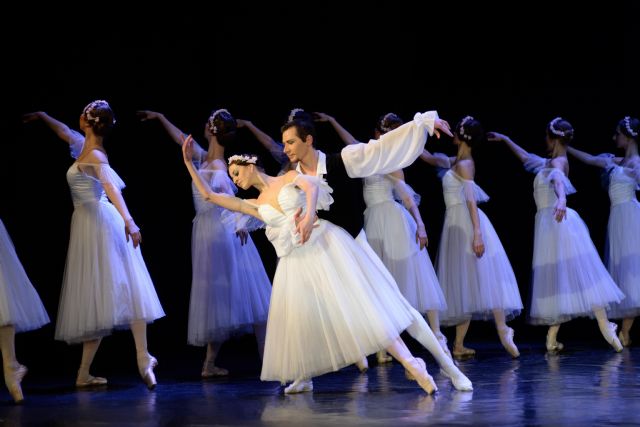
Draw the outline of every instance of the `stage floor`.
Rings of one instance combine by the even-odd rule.
[[[573,344],[561,355],[546,354],[540,344],[520,345],[522,356],[514,361],[495,344],[468,343],[479,351],[477,357],[458,363],[474,384],[474,392],[456,392],[425,351],[417,354],[425,359],[440,390],[433,396],[426,395],[416,384],[405,379],[402,367],[396,363],[378,367],[370,357],[370,370],[364,375],[352,367],[314,379],[314,392],[285,396],[279,384],[260,382],[257,371],[237,373],[227,378],[203,381],[198,378],[199,365],[184,366],[178,361],[161,361],[156,372],[159,384],[155,391],[148,391],[134,372],[109,376],[110,386],[100,389],[79,391],[72,386],[73,378],[51,376],[45,379],[27,376],[23,384],[26,402],[18,407],[11,403],[5,388],[0,394],[0,423],[4,426],[32,425],[79,426],[157,426],[272,425],[329,426],[373,425],[388,426],[417,425],[623,425],[640,424],[640,349],[633,348],[617,353],[602,346]]]

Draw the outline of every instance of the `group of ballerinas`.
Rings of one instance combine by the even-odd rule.
[[[474,355],[463,343],[471,319],[493,318],[502,344],[513,357],[520,355],[507,322],[523,309],[513,271],[492,225],[477,204],[489,198],[473,181],[472,147],[486,137],[478,121],[466,116],[453,131],[435,112],[419,113],[407,124],[391,113],[379,119],[373,140],[360,144],[329,115],[294,110],[282,130],[282,145],[247,121],[236,120],[225,110],[215,110],[205,125],[206,151],[158,112],[139,111],[140,120],[158,120],[174,141],[182,146],[184,162],[193,180],[193,195],[196,211],[192,239],[192,278],[188,343],[208,346],[201,376],[208,377],[228,374],[214,363],[220,345],[234,333],[254,329],[263,360],[261,379],[290,383],[285,394],[313,390],[312,377],[353,364],[366,371],[368,354],[377,353],[378,362],[388,361],[387,351],[405,367],[407,376],[429,393],[438,390],[422,359],[414,358],[399,335],[404,329],[433,355],[442,371],[458,390],[472,390],[472,384],[453,363],[439,324],[457,326],[452,355],[459,358]],[[56,339],[84,343],[76,387],[104,385],[108,380],[88,373],[101,339],[115,328],[130,328],[133,332],[140,375],[150,390],[157,385],[153,370],[158,361],[147,352],[146,325],[164,314],[140,252],[141,235],[121,195],[124,184],[109,165],[103,142],[116,120],[106,101],[94,101],[84,108],[79,123],[84,136],[42,112],[24,115],[24,121],[41,120],[69,145],[75,161],[66,173],[74,204],[70,241],[56,328]],[[571,150],[577,157],[610,171],[612,204],[606,265],[628,298],[624,296],[601,263],[584,225],[574,210],[566,209],[566,195],[574,191],[568,180],[567,147],[574,133],[569,123],[557,118],[547,126],[547,142],[552,158],[545,160],[526,152],[504,135],[489,132],[488,140],[503,140],[536,176],[534,188],[537,206],[533,293],[530,317],[535,323],[548,325],[547,350],[562,350],[556,336],[560,324],[576,316],[595,314],[603,336],[618,351],[622,348],[605,308],[625,318],[620,338],[626,346],[640,296],[634,286],[637,248],[628,227],[638,227],[638,214],[634,191],[639,175],[637,145],[638,120],[626,118],[617,127],[616,142],[627,150],[624,158],[593,156]],[[5,294],[0,318],[0,343],[6,384],[16,403],[24,399],[19,384],[27,369],[15,360],[14,332],[36,329],[49,321],[45,311],[19,262],[6,233],[2,227],[0,289]],[[446,216],[438,254],[437,275],[424,248],[428,240],[417,205],[419,198],[404,181],[402,170],[419,158],[443,170]],[[231,143],[238,127],[247,127],[284,167],[278,177],[265,174],[254,155],[224,157],[225,146]],[[263,227],[279,258],[272,288],[248,232]],[[326,154],[315,148],[314,120],[330,122],[347,145],[340,153]],[[459,150],[455,158],[424,150],[428,135],[451,135]],[[245,201],[234,196],[237,188],[258,188],[259,198]],[[366,209],[359,220],[352,207],[365,197]]]

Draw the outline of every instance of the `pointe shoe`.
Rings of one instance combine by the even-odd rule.
[[[205,361],[202,368],[201,377],[205,379],[210,378],[229,375],[229,370],[215,366],[213,361]]]
[[[405,376],[408,380],[413,381],[415,381],[416,380],[414,376],[409,370],[405,368]],[[426,364],[422,358],[416,358],[416,359],[418,363],[421,367],[422,369],[426,370]]]
[[[441,332],[436,332],[434,334],[436,338],[442,349],[449,358],[453,357],[452,356],[450,351],[448,348],[447,343],[447,339],[443,333]]]
[[[617,336],[616,337],[617,324],[613,323],[614,322],[609,322],[608,327],[608,333],[604,334],[603,335],[608,343],[613,347],[616,352],[620,352],[623,350],[623,346],[621,342]]]
[[[632,341],[627,334],[626,338],[622,331],[620,331],[618,335],[618,337],[621,343],[624,347],[628,347],[631,345]]]
[[[4,375],[5,383],[15,403],[22,403],[24,399],[21,387],[21,381],[28,371],[28,369],[23,365],[17,363],[17,366],[4,370]]]
[[[139,372],[144,382],[149,390],[153,390],[157,384],[156,378],[153,369],[159,364],[156,358],[147,353],[146,354],[140,355],[137,358]]]
[[[284,389],[284,394],[294,394],[306,392],[313,391],[313,383],[311,379],[300,379],[296,380]]]
[[[359,369],[360,373],[364,373],[367,372],[368,368],[369,368],[368,361],[366,357],[365,356],[362,360],[355,363],[356,367]]]
[[[415,357],[408,362],[408,366],[405,366],[406,371],[408,371],[412,378],[413,378],[417,381],[421,388],[429,394],[432,394],[438,390],[434,380],[428,373],[426,369],[426,365],[424,361],[420,358],[415,358]]]
[[[498,331],[499,336],[501,342],[503,346],[512,357],[515,358],[519,357],[520,354],[518,349],[513,341],[514,331],[511,327],[507,327]]]
[[[454,358],[459,359],[466,359],[475,356],[476,352],[474,349],[467,348],[463,346],[461,347],[454,346],[453,351],[452,353]]]
[[[548,352],[558,352],[563,350],[564,349],[564,345],[556,340],[551,340],[549,336],[550,335],[547,335],[546,342],[546,348]]]
[[[452,371],[451,373],[445,368],[441,366],[440,371],[442,375],[450,379],[455,389],[459,391],[473,391],[472,383],[455,365],[451,364],[450,370]]]
[[[96,377],[89,375],[85,376],[87,377],[82,378],[78,377],[75,384],[79,388],[85,388],[101,386],[107,385],[107,379],[102,377]]]
[[[392,362],[393,358],[384,350],[383,350],[376,352],[376,356],[378,364],[383,364]]]

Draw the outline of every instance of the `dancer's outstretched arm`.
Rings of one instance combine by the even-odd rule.
[[[454,162],[455,164],[455,157],[449,157],[442,153],[430,153],[428,150],[424,149],[422,153],[419,157],[421,160],[432,166],[440,168],[449,169]]]
[[[602,168],[607,168],[611,161],[618,163],[623,159],[612,155],[604,155],[596,156],[574,148],[569,146],[566,151],[579,160],[586,164]]]
[[[507,145],[513,153],[521,162],[525,163],[530,157],[530,153],[525,150],[517,144],[511,140],[508,136],[495,132],[487,132],[487,139],[490,141],[497,141],[506,143]]]
[[[346,145],[358,144],[363,142],[358,140],[352,135],[343,127],[337,122],[335,118],[325,113],[319,112],[315,112],[314,114],[316,118],[315,120],[321,122],[326,122],[330,123],[339,136]]]
[[[169,135],[177,144],[181,146],[187,135],[164,116],[164,114],[158,112],[147,110],[139,110],[136,114],[141,121],[158,120]],[[204,158],[206,151],[196,141],[192,139],[194,143],[194,152],[198,158]]]
[[[262,220],[256,207],[242,199],[225,193],[219,193],[213,192],[207,183],[202,178],[196,169],[193,163],[193,154],[194,156],[193,141],[190,134],[184,141],[182,145],[183,157],[186,166],[198,190],[206,201],[210,202],[229,210],[239,212],[250,215]]]
[[[268,150],[272,157],[282,166],[283,166],[289,163],[288,157],[286,155],[283,150],[283,146],[248,120],[237,119],[236,121],[238,128],[247,128],[267,151]]]
[[[22,116],[23,123],[26,123],[39,120],[43,121],[50,129],[52,129],[59,138],[71,145],[72,144],[84,140],[84,136],[80,133],[71,129],[64,123],[55,119],[44,112],[39,111],[37,112],[27,113]]]

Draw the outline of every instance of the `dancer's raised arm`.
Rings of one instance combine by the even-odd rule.
[[[70,128],[64,123],[48,115],[46,112],[39,111],[37,112],[27,113],[22,116],[23,123],[26,123],[39,120],[43,121],[51,130],[53,130],[58,137],[71,145],[79,141],[84,140],[84,136],[80,133]]]
[[[487,140],[492,141],[497,141],[506,143],[509,148],[513,153],[521,162],[525,163],[530,157],[530,153],[525,150],[517,144],[511,140],[508,136],[495,132],[487,132]]]

